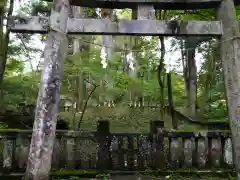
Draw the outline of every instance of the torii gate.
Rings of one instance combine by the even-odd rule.
[[[60,85],[63,73],[63,64],[65,56],[67,52],[67,34],[110,35],[159,36],[216,36],[221,38],[221,56],[223,63],[229,113],[229,117],[231,124],[232,135],[234,147],[235,157],[234,157],[237,170],[240,170],[240,76],[239,72],[240,68],[240,55],[239,51],[240,47],[240,38],[239,23],[236,18],[236,14],[234,6],[240,4],[238,0],[148,0],[119,0],[115,1],[107,0],[54,0],[50,18],[35,17],[15,18],[11,26],[11,31],[21,33],[48,33],[44,55],[44,65],[37,103],[35,119],[29,157],[28,165],[29,179],[35,179],[40,176],[47,176],[51,166],[51,157],[54,141],[60,95],[59,93]],[[126,8],[137,9],[138,15],[138,20],[121,20],[118,22],[112,22],[106,19],[88,19],[68,18],[69,6],[69,1],[71,5],[95,8]],[[173,21],[155,20],[154,15],[154,9],[169,9],[173,10],[178,9],[194,9],[217,8],[217,13],[218,21],[191,21],[185,22]]]

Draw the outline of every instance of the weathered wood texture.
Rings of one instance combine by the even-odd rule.
[[[222,34],[221,21],[189,21],[187,22],[151,20],[144,19],[138,20],[121,20],[118,22],[113,22],[108,19],[87,19],[69,18],[68,23],[67,30],[69,34],[78,34],[101,35],[131,35],[148,36],[146,35],[156,36],[160,35],[169,36],[181,35],[183,36],[187,35],[198,36],[218,36]],[[12,17],[11,30],[12,32],[25,33],[46,33],[49,29],[49,19],[47,18],[32,16],[34,17]],[[175,34],[177,29],[180,29],[179,33]]]
[[[228,111],[231,129],[233,142],[234,146],[234,163],[238,172],[238,180],[240,179],[240,128],[240,93],[239,89],[240,85],[240,73],[239,75],[240,67],[240,55],[239,51],[240,47],[240,39],[239,22],[237,21],[235,8],[233,0],[223,0],[219,8],[218,7],[217,15],[218,19],[222,21],[223,25],[223,34],[221,40],[221,55],[224,72],[226,93],[227,93]]]
[[[40,179],[45,180],[49,180],[49,173],[51,169],[52,155],[54,144],[55,134],[57,121],[58,109],[60,98],[60,85],[63,74],[63,63],[67,51],[68,45],[66,34],[69,8],[69,4],[68,0],[55,0],[52,7],[50,18],[50,31],[47,36],[45,48],[44,53],[44,65],[42,74],[41,83],[39,90],[36,108],[35,113],[35,117],[31,142],[27,166],[25,179],[32,180],[38,180]]]
[[[76,0],[72,0],[71,3],[72,5],[89,7],[94,8],[105,8],[116,9],[116,8],[120,9],[125,8],[136,9],[138,5],[154,5],[155,9],[169,9],[173,10],[190,9],[199,9],[216,8],[217,6],[221,1],[222,0],[114,0],[116,1],[108,0],[81,0],[83,1]],[[239,1],[235,0],[236,4],[239,4]],[[46,1],[50,2],[53,0],[48,0]]]

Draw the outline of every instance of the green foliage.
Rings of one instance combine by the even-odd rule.
[[[73,55],[69,54],[66,59],[64,65],[64,77],[61,88],[61,94],[68,99],[76,99],[82,92],[85,100],[91,88],[86,88],[84,84],[80,84],[81,88],[77,87],[76,79],[81,76],[80,81],[86,81],[90,77],[92,84],[101,85],[93,94],[93,101],[98,99],[101,95],[111,95],[115,101],[120,104],[129,101],[128,93],[133,92],[139,95],[143,95],[147,101],[159,103],[161,94],[157,78],[157,67],[161,53],[159,49],[159,37],[146,38],[142,37],[132,37],[124,36],[114,37],[115,41],[113,49],[113,56],[109,61],[106,69],[102,69],[101,58],[101,36],[75,36],[71,38],[80,38],[81,51]],[[198,48],[204,59],[201,69],[198,74],[198,83],[197,81],[198,95],[197,100],[200,107],[199,113],[201,118],[212,119],[226,119],[227,115],[227,111],[224,93],[224,88],[223,73],[219,56],[219,43],[214,39],[199,43]],[[23,52],[23,47],[13,44],[14,38],[10,43],[8,48],[9,56],[8,62],[6,66],[5,80],[3,87],[5,96],[4,100],[9,107],[13,107],[20,102],[35,103],[40,79],[40,72],[33,72],[29,74],[23,74],[25,63],[17,56]],[[182,72],[179,71],[181,62],[180,56],[176,66],[172,73],[172,81],[174,105],[178,108],[186,108],[187,100]],[[216,14],[214,9],[206,9],[208,10],[166,11],[166,19],[180,19],[184,21],[189,20],[216,20]],[[44,2],[35,1],[31,1],[31,3],[27,4],[21,9],[21,13],[28,14],[37,14],[46,15],[49,11],[51,5]],[[133,53],[137,62],[137,72],[134,76],[123,72],[123,53],[129,53],[131,49],[134,49]],[[127,9],[125,10],[117,10],[117,18],[131,19],[131,10]],[[94,10],[90,8],[82,8],[86,17],[98,18],[98,13]],[[179,39],[173,39],[171,46],[171,50],[179,50],[180,46]],[[167,85],[165,79],[164,90],[164,103],[167,104]],[[28,35],[21,35],[26,45],[32,37]],[[240,13],[239,7],[236,7],[238,18]],[[123,44],[127,44],[127,49],[124,50]],[[28,49],[29,53],[34,52],[34,49]],[[108,83],[104,85],[104,80]],[[163,10],[160,15],[163,16]],[[47,36],[43,35],[43,39]]]
[[[1,0],[0,3],[0,8],[5,7],[7,2],[7,0]]]
[[[50,8],[50,3],[49,3],[42,1],[32,1],[30,4],[30,8],[31,14],[37,16],[35,15],[41,14],[45,15],[46,13],[49,14],[50,14],[50,10],[51,6]]]
[[[29,104],[35,104],[38,90],[38,83],[40,79],[40,77],[39,75],[35,76],[31,74],[29,75],[22,76],[22,75],[6,78],[6,79],[3,84],[4,98],[5,103],[12,109],[11,107],[15,107],[20,103],[25,102]]]
[[[24,65],[22,61],[13,59],[9,59],[6,65],[6,71],[5,76],[12,76],[16,74],[22,73],[24,68]]]

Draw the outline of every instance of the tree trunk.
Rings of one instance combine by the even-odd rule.
[[[123,69],[123,73],[127,74],[128,75],[129,75],[130,67],[129,68],[129,63],[127,57],[127,56],[129,52],[128,53],[129,46],[126,44],[124,44],[123,50],[124,48],[123,55],[123,65],[122,63]],[[132,91],[131,88],[128,88],[127,91],[127,95],[129,102],[129,106],[132,107],[133,105]]]
[[[7,61],[8,46],[9,42],[10,29],[8,28],[9,24],[9,18],[7,21],[7,26],[5,35],[3,32],[3,27],[4,27],[3,23],[4,11],[4,7],[1,7],[0,12],[1,19],[0,22],[0,42],[1,40],[0,51],[0,84],[1,88],[2,86],[4,75],[5,69]],[[8,18],[12,15],[13,11],[14,0],[10,0],[10,4],[7,16]],[[1,94],[2,98],[1,101],[3,101],[3,93],[1,89]]]
[[[181,52],[181,57],[183,70],[184,84],[186,95],[187,97],[189,89],[188,84],[188,67],[186,57],[187,52],[186,49],[186,45],[185,41],[186,42],[184,38],[181,38],[180,42]]]
[[[4,6],[1,6],[0,9],[0,76],[1,74],[0,79],[0,110],[1,108],[0,112],[4,112],[4,95],[2,83],[4,72],[5,67],[4,62],[4,53],[3,49],[5,45],[4,39],[3,26],[4,28],[3,22],[4,10]]]
[[[161,97],[161,120],[163,120],[164,116],[164,108],[165,104],[164,99],[164,93],[165,75],[163,71],[164,69],[164,65],[165,49],[164,38],[162,35],[160,38],[159,36],[161,47],[161,54],[158,70],[158,79],[160,87]]]
[[[201,102],[200,109],[201,114],[205,113],[207,110],[207,112],[211,112],[211,104],[210,106],[209,102],[212,102],[212,95],[211,91],[213,87],[216,83],[213,81],[217,78],[216,77],[215,73],[217,73],[216,70],[217,62],[214,61],[217,59],[219,59],[219,57],[214,57],[215,54],[212,52],[215,50],[213,44],[210,44],[208,54],[208,59],[205,61],[208,61],[207,66],[208,64],[207,69],[204,80],[204,89],[202,94],[202,98],[200,102]]]
[[[0,75],[3,75],[1,76],[0,77],[0,84],[2,81],[4,72],[3,71],[4,67],[3,66],[4,58],[3,60],[4,56],[4,51],[3,51],[5,44],[5,40],[3,31],[4,25],[3,23],[4,11],[5,6],[1,6],[0,9],[0,51],[1,49],[0,54]]]
[[[52,154],[55,137],[55,135],[59,103],[60,99],[60,85],[63,74],[63,67],[65,56],[67,52],[68,45],[66,33],[69,8],[69,4],[68,0],[55,0],[52,7],[50,19],[50,30],[47,37],[44,53],[44,64],[37,102],[32,136],[28,160],[26,172],[25,179],[30,180],[49,180],[49,173],[51,169]]]
[[[188,107],[189,105],[188,111],[190,112],[190,116],[194,117],[196,113],[197,95],[197,70],[195,56],[195,51],[199,44],[205,41],[208,41],[212,38],[206,37],[186,37],[185,39],[184,37],[184,42],[185,43],[181,42],[181,48],[184,49],[182,48],[186,49],[182,51],[182,57],[185,61],[183,64],[184,77],[185,85],[185,89],[187,93],[188,99]]]
[[[187,38],[186,40],[187,58],[187,62],[188,78],[187,82],[188,90],[188,101],[190,116],[193,117],[195,116],[196,112],[196,103],[197,81],[197,70],[195,58],[195,50],[197,46],[197,42],[196,42],[195,38]]]
[[[233,0],[223,0],[220,5],[218,9],[217,14],[218,19],[222,21],[223,34],[221,40],[221,57],[223,64],[225,84],[226,91],[227,97],[229,118],[231,127],[233,145],[234,157],[234,163],[236,167],[237,175],[237,179],[240,180],[240,90],[239,92],[240,86],[240,60],[239,62],[240,56],[239,50],[240,48],[240,38],[239,23],[236,17],[236,13],[234,4]]]
[[[164,91],[165,78],[164,69],[164,64],[165,52],[166,54],[165,49],[164,36],[159,36],[160,43],[161,47],[161,56],[159,61],[157,77],[160,89],[160,97],[161,97],[160,101],[161,107],[161,111],[160,116],[161,120],[163,120],[164,116],[164,108],[165,104]],[[161,20],[165,20],[166,16],[166,10],[163,11],[163,13],[162,15],[162,10],[155,14],[158,14],[158,19]]]
[[[109,107],[114,107],[113,97],[111,92],[110,94],[108,90],[113,88],[113,82],[112,77],[108,76],[107,72],[110,64],[111,64],[111,60],[113,53],[113,40],[112,36],[107,35],[109,36],[104,35],[103,37],[102,35],[102,41],[103,47],[105,50],[106,55],[107,53],[107,66],[105,69],[105,74],[104,78],[105,82],[104,81],[105,87],[105,91],[106,89],[104,96],[104,105],[106,105]],[[102,9],[102,18],[107,19],[113,19],[113,10],[111,9]]]
[[[134,78],[143,78],[141,74],[140,77],[138,77],[139,71],[138,72],[137,56],[139,52],[133,51],[137,49],[138,43],[138,37],[130,37],[131,51],[129,55],[132,55],[132,59],[129,59],[129,64],[128,62],[129,68],[129,75]],[[142,97],[141,90],[139,90],[135,88],[134,88],[130,91],[131,95],[131,101],[135,108],[136,107],[140,107],[141,105],[140,99],[142,99]],[[132,19],[135,20],[137,19],[137,14],[136,10],[132,10]]]
[[[137,19],[140,20],[148,20],[146,19],[154,20],[156,19],[154,7],[151,5],[147,6],[139,5],[137,8]],[[142,101],[143,102],[144,102],[143,98]]]
[[[172,94],[172,88],[171,77],[171,73],[170,71],[167,75],[167,80],[168,96],[168,101],[170,112],[172,119],[172,125],[173,129],[177,129],[178,125],[177,119],[176,119],[174,115],[175,115],[174,112],[174,106]]]
[[[76,75],[74,79],[75,83],[74,82],[75,86],[73,87],[75,92],[74,94],[74,98],[76,106],[74,110],[74,113],[80,112],[81,110],[82,112],[83,105],[83,101],[85,96],[86,88],[85,84],[84,83],[84,76],[83,72],[79,71]],[[76,6],[72,6],[72,14],[74,18],[84,18],[85,16],[83,7]],[[75,54],[81,51],[85,51],[84,50],[82,47],[82,45],[78,37],[77,37],[73,39],[73,54]],[[82,62],[82,58],[79,58],[78,60],[73,63],[76,63],[77,66],[81,66]],[[72,126],[74,129],[77,128],[76,120],[77,119],[73,118]],[[74,114],[74,118],[75,116],[75,114]]]

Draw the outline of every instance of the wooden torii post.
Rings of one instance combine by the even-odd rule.
[[[234,158],[237,170],[240,170],[240,76],[239,72],[240,68],[240,56],[239,23],[236,18],[236,14],[234,5],[240,4],[238,0],[179,0],[153,0],[149,1],[143,0],[120,0],[116,1],[106,0],[71,0],[71,5],[88,7],[93,8],[125,8],[138,9],[138,20],[121,20],[118,22],[112,22],[108,19],[90,19],[68,18],[69,5],[68,0],[54,0],[50,17],[14,17],[10,28],[12,32],[25,33],[48,33],[44,55],[44,65],[37,103],[35,119],[27,169],[26,178],[35,180],[44,179],[48,179],[48,175],[51,167],[51,158],[55,135],[58,110],[59,96],[59,85],[61,81],[63,69],[63,63],[67,49],[67,33],[75,34],[96,35],[124,35],[147,36],[210,36],[221,37],[221,55],[223,62],[225,80],[229,113],[229,117],[231,124],[232,136],[234,147]],[[196,9],[217,8],[217,13],[218,21],[187,21],[187,22],[156,20],[154,18],[154,9],[169,9],[173,10],[190,9]]]

